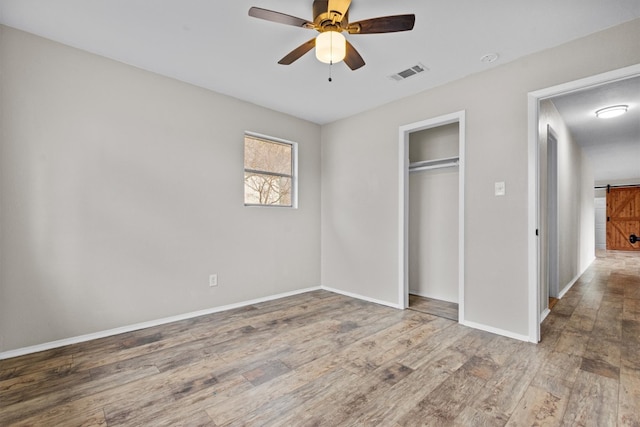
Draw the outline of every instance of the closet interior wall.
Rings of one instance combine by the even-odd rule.
[[[459,189],[457,160],[459,147],[459,127],[458,122],[411,133],[409,139],[409,293],[416,295],[456,303],[458,302],[458,231]]]

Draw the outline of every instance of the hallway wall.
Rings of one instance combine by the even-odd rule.
[[[547,227],[545,218],[546,208],[546,178],[547,174],[546,163],[547,125],[551,126],[557,135],[558,219],[558,289],[560,293],[584,272],[595,258],[595,220],[593,167],[581,148],[574,140],[564,121],[551,100],[544,100],[540,103],[539,118],[540,203],[541,221],[541,249],[542,279],[546,284],[548,250],[545,231]],[[545,285],[540,308],[545,309],[548,304],[548,286]]]

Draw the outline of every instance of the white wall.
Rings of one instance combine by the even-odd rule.
[[[409,159],[410,163],[426,160],[430,160],[455,157],[459,155],[459,123],[452,123],[409,133]]]
[[[595,226],[595,215],[594,192],[593,181],[594,183],[594,170],[590,161],[581,150],[581,164],[582,166],[579,186],[580,186],[581,201],[578,212],[578,216],[580,220],[579,240],[578,269],[575,273],[573,279],[577,279],[579,275],[585,271],[595,259],[595,236],[594,232]]]
[[[640,20],[635,20],[625,24],[442,86],[325,126],[322,131],[322,278],[324,285],[398,305],[399,257],[398,128],[403,125],[461,110],[466,110],[465,281],[465,320],[523,336],[528,336],[527,165],[527,93],[640,62],[640,50],[636,48],[640,33]],[[506,181],[506,195],[498,198],[493,195],[495,181]]]
[[[320,126],[5,27],[0,27],[1,100],[0,193],[0,352],[36,344],[320,285]],[[299,209],[275,208],[247,208],[243,206],[243,131],[251,131],[299,142]],[[219,273],[219,287],[208,288],[208,274]]]
[[[595,215],[595,248],[597,249],[606,250],[606,197],[595,197],[594,201]]]
[[[409,290],[413,294],[451,302],[458,302],[458,178],[458,166],[449,168],[411,172],[409,178]],[[447,158],[458,156],[459,138],[459,124],[455,123],[414,132],[409,135],[409,162]]]

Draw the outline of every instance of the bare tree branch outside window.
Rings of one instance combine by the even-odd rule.
[[[246,205],[292,206],[293,158],[293,149],[291,144],[271,141],[245,134],[244,156],[245,191],[244,200]]]

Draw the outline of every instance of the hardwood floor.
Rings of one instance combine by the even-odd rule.
[[[640,424],[640,256],[615,252],[597,260],[557,305],[542,325],[543,339],[537,346],[457,325],[454,321],[409,310],[400,311],[320,291],[7,360],[0,361],[0,425],[5,426],[225,426],[229,425],[270,426],[415,426],[419,425],[496,426],[562,425],[631,426]]]
[[[458,304],[429,298],[411,294],[409,296],[409,309],[439,317],[443,317],[451,320],[458,321]]]

